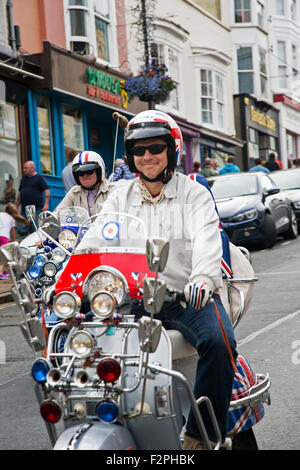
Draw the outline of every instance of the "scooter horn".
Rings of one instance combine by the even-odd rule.
[[[78,387],[84,387],[89,381],[89,377],[88,373],[84,370],[79,370],[76,374],[75,378],[75,382]]]
[[[53,386],[55,386],[61,379],[62,375],[60,370],[56,368],[52,368],[48,373],[47,378],[48,383]]]

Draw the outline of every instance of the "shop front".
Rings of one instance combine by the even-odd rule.
[[[252,167],[256,158],[260,158],[267,161],[270,153],[274,152],[279,160],[281,160],[280,139],[279,111],[270,104],[264,101],[260,101],[247,94],[234,95],[234,102],[236,126],[237,136],[246,143],[238,153],[237,158],[238,165],[245,171]]]
[[[0,66],[0,211],[2,211],[8,202],[16,203],[19,184],[22,174],[22,167],[24,162],[28,157],[30,150],[30,141],[28,131],[28,125],[26,117],[27,113],[27,103],[28,91],[35,81],[42,81],[43,77],[39,75],[38,67],[30,65],[24,59],[22,68],[17,66],[18,62],[13,55],[9,56],[1,55]]]
[[[217,168],[222,168],[225,164],[227,160],[228,156],[233,156],[236,160],[237,152],[237,148],[242,148],[244,143],[240,140],[233,137],[228,136],[219,132],[213,131],[203,128],[201,130],[200,144],[201,158],[201,163],[203,166],[203,161],[207,158],[215,159],[217,164]]]
[[[40,65],[45,81],[29,91],[28,98],[30,135],[32,147],[32,159],[36,165],[37,171],[45,176],[51,193],[51,200],[50,210],[54,209],[65,194],[62,183],[61,175],[67,160],[67,155],[70,150],[80,151],[85,150],[92,150],[98,152],[104,159],[109,175],[113,169],[114,159],[123,157],[123,131],[112,116],[115,111],[129,119],[136,113],[146,109],[146,104],[136,100],[128,102],[127,95],[122,89],[122,82],[126,77],[109,69],[89,62],[81,56],[57,47],[48,42],[44,42],[44,49],[42,54],[34,55],[30,58]]]
[[[276,94],[274,97],[274,101],[280,111],[280,130],[281,146],[282,160],[284,168],[288,168],[289,164],[293,165],[296,159],[300,160],[300,103],[295,101],[283,94]]]

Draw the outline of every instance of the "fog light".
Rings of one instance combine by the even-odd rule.
[[[47,375],[50,369],[50,366],[46,359],[40,358],[33,363],[31,371],[34,379],[37,383],[45,383],[47,379]]]
[[[118,417],[119,412],[118,410],[118,406],[113,401],[105,400],[100,402],[99,402],[96,409],[97,413],[98,416],[101,421],[111,423],[115,422]]]
[[[70,348],[74,355],[79,358],[83,358],[88,356],[91,354],[94,344],[94,340],[90,334],[88,332],[84,331],[79,331],[73,335],[70,341]]]
[[[113,359],[107,358],[102,360],[101,361],[97,366],[97,373],[100,379],[106,382],[115,382],[119,377],[121,373],[121,368],[119,362]]]
[[[116,306],[116,302],[113,295],[107,292],[100,292],[93,297],[91,304],[91,308],[94,314],[98,317],[102,319],[104,319],[108,318],[112,315],[114,311]]]
[[[46,400],[41,403],[40,407],[40,411],[41,415],[45,421],[46,421],[53,424],[57,423],[60,419],[62,415],[62,411],[60,407],[56,401],[52,400]]]

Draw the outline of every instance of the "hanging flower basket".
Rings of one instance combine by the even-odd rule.
[[[176,85],[170,76],[167,75],[168,68],[163,64],[159,64],[157,60],[153,60],[150,66],[142,71],[137,76],[130,78],[124,82],[123,87],[127,93],[129,101],[137,97],[142,101],[150,102],[151,101],[158,104],[167,100],[171,91],[175,89]]]

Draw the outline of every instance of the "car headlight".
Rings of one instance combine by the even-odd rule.
[[[112,272],[106,270],[97,271],[88,281],[88,296],[91,301],[97,293],[104,292],[104,291],[110,293],[116,300],[117,304],[121,303],[124,297],[125,293],[125,286],[124,282],[122,278]]]
[[[253,219],[254,218],[257,216],[257,212],[256,209],[255,209],[240,213],[236,215],[236,216],[232,218],[232,221],[237,222],[239,222]]]
[[[300,201],[298,202],[293,202],[293,206],[297,209],[300,209]]]
[[[68,229],[63,229],[59,235],[58,240],[61,245],[66,249],[74,248],[76,239],[77,237],[75,233],[72,230]]]
[[[75,356],[79,358],[83,358],[89,356],[91,353],[94,346],[94,340],[90,333],[89,333],[85,331],[80,331],[76,333],[71,337],[69,345],[72,352]]]
[[[113,295],[107,292],[100,292],[94,296],[91,302],[91,308],[94,314],[98,317],[102,319],[105,319],[110,317],[113,313],[116,307],[116,303],[115,299]]]
[[[56,275],[57,271],[57,267],[55,263],[51,262],[46,262],[43,267],[43,273],[48,277],[54,277]]]
[[[66,256],[65,252],[60,248],[58,247],[52,251],[52,258],[55,262],[60,263],[61,263],[65,260]]]
[[[53,309],[56,314],[61,318],[66,319],[72,317],[75,313],[77,309],[80,305],[80,298],[76,295],[70,292],[61,292],[54,297],[53,304]]]

